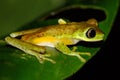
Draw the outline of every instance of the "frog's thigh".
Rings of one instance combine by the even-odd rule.
[[[42,28],[35,28],[37,29],[32,29],[20,31],[18,32],[14,32],[10,34],[11,37],[15,37],[24,35],[28,34],[33,33],[40,30]]]
[[[5,40],[8,44],[9,44],[22,50],[25,49],[30,49],[38,52],[43,53],[45,52],[45,48],[41,46],[37,46],[30,43],[28,43],[18,39],[10,37],[6,37]]]
[[[36,45],[32,45],[33,44],[28,43],[15,38],[12,38],[12,37],[6,37],[5,40],[9,44],[13,46],[18,48],[25,52],[25,53],[27,53],[36,57],[39,60],[40,63],[42,63],[45,60],[52,62],[52,63],[55,63],[55,61],[53,61],[52,59],[46,58],[46,55],[43,54],[40,54],[40,53],[44,53],[45,52],[45,48],[39,46],[36,46]],[[41,52],[39,53],[39,52]]]

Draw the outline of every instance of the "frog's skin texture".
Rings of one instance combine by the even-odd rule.
[[[55,63],[55,61],[47,57],[51,56],[49,55],[43,54],[46,50],[44,46],[52,47],[55,48],[60,51],[64,54],[71,56],[75,56],[83,62],[87,61],[80,55],[86,55],[90,56],[91,54],[88,52],[75,52],[76,48],[74,46],[73,50],[71,50],[66,46],[69,45],[74,45],[78,43],[79,41],[94,42],[103,40],[104,35],[102,31],[98,28],[98,22],[94,19],[89,19],[88,21],[76,22],[68,22],[68,23],[62,19],[59,19],[58,22],[60,24],[54,25],[50,25],[45,27],[34,29],[28,30],[17,32],[11,33],[10,36],[6,37],[5,40],[7,43],[22,50],[27,53],[33,55],[38,59],[40,63],[43,63],[45,59],[46,60],[49,61],[53,63]],[[21,36],[21,39],[18,39],[14,37],[19,37],[17,36]]]

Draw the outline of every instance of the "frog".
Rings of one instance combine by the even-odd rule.
[[[50,25],[38,28],[31,29],[20,31],[14,32],[10,34],[11,35],[5,37],[5,41],[10,45],[19,49],[26,53],[36,57],[36,58],[40,63],[44,63],[46,61],[53,63],[55,63],[57,62],[49,57],[51,57],[50,53],[49,56],[46,52],[46,47],[49,47],[54,48],[59,51],[65,55],[74,57],[78,58],[81,62],[86,62],[86,59],[81,55],[91,56],[91,53],[89,52],[81,52],[77,51],[76,52],[77,48],[75,45],[72,50],[67,46],[71,45],[73,45],[72,46],[77,44],[81,41],[88,42],[93,42],[102,41],[104,38],[104,34],[100,28],[98,26],[98,21],[94,18],[89,19],[85,21],[75,22],[70,21],[68,22],[61,18],[59,19],[58,20],[58,24]]]

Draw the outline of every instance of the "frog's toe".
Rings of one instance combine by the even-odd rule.
[[[49,58],[44,58],[42,59],[50,62],[54,64],[57,63],[55,61]]]
[[[45,55],[39,54],[39,56],[37,56],[37,60],[38,59],[40,63],[44,63],[44,61],[48,61],[54,64],[55,63],[57,63],[55,61],[49,58],[46,58],[50,55]]]
[[[85,59],[81,56],[79,52],[74,52],[70,54],[67,55],[78,57],[76,58],[80,59],[81,62],[86,62],[86,59]]]
[[[75,46],[73,46],[72,51],[75,52],[78,48]]]
[[[91,53],[87,52],[79,52],[80,55],[84,55],[91,56]]]

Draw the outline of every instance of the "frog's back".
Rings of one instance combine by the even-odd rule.
[[[64,34],[73,34],[77,28],[76,26],[75,28],[75,25],[66,24],[62,24],[60,25],[55,25],[49,26],[44,28],[44,27],[39,31],[36,33],[45,34],[42,36],[59,36],[60,34],[60,36]]]
[[[29,34],[22,36],[22,40],[27,41],[29,42],[30,40],[38,37],[46,37],[47,36],[58,37],[62,35],[68,35],[66,34],[71,35],[75,32],[75,30],[78,28],[74,25],[68,24],[61,24],[59,25],[54,25],[40,28],[39,31]]]

